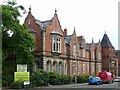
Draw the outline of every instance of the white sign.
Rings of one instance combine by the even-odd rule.
[[[17,64],[17,72],[27,72],[27,65],[25,64]]]

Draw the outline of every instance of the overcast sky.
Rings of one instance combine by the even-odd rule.
[[[27,13],[21,18],[20,18],[22,23],[27,15],[29,6],[31,5],[32,13],[36,19],[38,19],[42,21],[49,20],[53,17],[55,12],[55,7],[57,10],[58,18],[59,18],[61,26],[62,29],[66,28],[68,29],[68,33],[69,35],[73,33],[74,27],[75,25],[77,36],[83,35],[88,43],[91,43],[93,37],[95,43],[99,42],[99,38],[101,41],[106,30],[106,32],[112,44],[115,48],[116,49],[118,49],[118,1],[120,0],[17,0],[18,4],[23,5],[27,11]]]

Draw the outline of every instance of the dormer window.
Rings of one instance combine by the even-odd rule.
[[[61,53],[61,38],[59,37],[52,37],[52,52],[56,52]]]
[[[28,29],[28,31],[31,35],[36,45],[36,31],[33,29]],[[30,47],[30,50],[31,52],[35,50],[35,46],[34,48],[32,47]]]
[[[31,33],[33,39],[36,44],[36,40],[34,39],[36,39],[35,34],[36,33]],[[30,50],[31,52],[35,50],[35,47],[30,47]]]
[[[52,39],[52,52],[62,53],[61,52],[61,37],[64,35],[62,34],[55,29],[55,31],[54,29],[51,33]]]

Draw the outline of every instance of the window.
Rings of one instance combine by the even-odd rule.
[[[28,25],[30,25],[30,19],[28,19]]]
[[[92,51],[92,53],[91,56],[92,54],[91,58],[94,59],[94,51]]]
[[[101,65],[99,65],[98,68],[98,72],[102,71],[101,70]]]
[[[93,74],[95,69],[94,64],[92,64],[91,71],[92,69],[92,74]]]
[[[78,70],[79,75],[81,72],[81,65],[79,61],[79,64],[78,67],[79,65]]]
[[[36,44],[36,42],[35,33],[31,33],[33,39]],[[35,49],[35,47],[30,47],[30,51],[34,51]]]
[[[98,55],[98,59],[101,60],[101,53],[99,51]]]
[[[83,73],[86,73],[86,66],[87,65],[83,64]]]
[[[51,62],[49,61],[47,61],[46,71],[50,72],[52,67],[51,66]]]
[[[52,52],[59,52],[60,54],[61,50],[61,38],[55,37],[53,37],[52,40]]]
[[[74,45],[73,48],[73,56],[77,57],[76,56],[76,45]]]
[[[57,64],[54,60],[53,65],[53,71],[57,71]]]
[[[62,62],[60,62],[58,68],[59,74],[62,74]]]
[[[85,57],[85,49],[83,49],[83,57]]]

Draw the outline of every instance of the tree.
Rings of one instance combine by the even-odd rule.
[[[0,8],[2,8],[2,12],[0,12],[0,16],[2,16],[2,23],[0,23],[0,24],[2,31],[2,64],[3,76],[8,76],[10,75],[9,79],[12,78],[13,78],[14,71],[16,71],[16,65],[19,64],[26,64],[28,65],[28,69],[30,70],[30,66],[32,66],[34,61],[34,58],[30,50],[29,51],[30,47],[34,47],[34,41],[30,33],[29,34],[24,24],[22,26],[20,23],[19,19],[18,19],[21,15],[20,11],[22,11],[24,15],[25,11],[25,10],[23,6],[21,5],[17,6],[17,3],[14,1],[10,1],[8,2],[6,3],[8,4],[2,5],[4,4],[0,5]],[[7,78],[2,77],[5,79]],[[13,81],[13,80],[14,79],[10,80]]]

